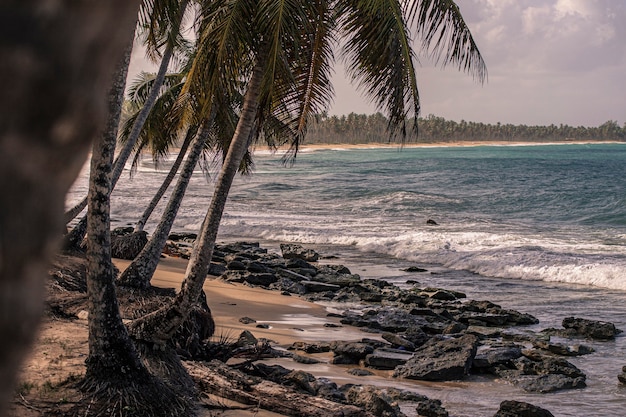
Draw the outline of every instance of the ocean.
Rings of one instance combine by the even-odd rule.
[[[235,178],[219,233],[220,240],[256,240],[275,250],[280,242],[296,242],[317,249],[323,255],[333,255],[363,277],[383,278],[400,285],[408,279],[417,279],[420,283],[463,291],[472,299],[487,299],[505,307],[536,315],[542,322],[531,330],[560,326],[563,317],[573,316],[608,321],[626,331],[626,144],[561,144],[555,145],[327,149],[299,152],[294,164],[282,165],[281,154],[255,151],[253,175]],[[594,354],[570,360],[588,375],[586,389],[547,394],[528,394],[505,383],[481,378],[456,384],[418,384],[418,391],[441,400],[452,416],[492,416],[503,399],[515,399],[546,407],[556,416],[626,416],[626,388],[619,385],[616,377],[626,363],[624,336],[615,341],[589,343],[597,350]],[[112,196],[112,227],[134,223],[168,171],[168,160],[156,166],[146,159],[131,178],[125,173]],[[215,169],[195,173],[173,231],[197,232],[211,197]],[[67,197],[68,206],[86,194],[87,174],[85,169]],[[410,274],[400,269],[414,265],[429,269],[430,274]],[[145,229],[154,228],[165,203],[160,205]],[[210,160],[204,166],[215,166]]]

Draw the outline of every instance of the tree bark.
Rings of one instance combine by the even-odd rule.
[[[120,63],[121,66],[116,71],[112,89],[109,94],[109,113],[110,117],[107,120],[106,129],[103,134],[106,136],[108,141],[112,141],[114,151],[117,138],[118,128],[123,106],[127,75],[132,49],[132,42],[133,36],[130,43],[126,48],[124,54],[124,58]],[[64,236],[63,241],[63,249],[66,251],[79,251],[87,230],[87,220],[88,214],[85,214],[73,229]],[[86,205],[89,197],[87,197],[70,211],[77,210],[78,215]],[[85,204],[82,208],[78,209],[83,202]],[[66,221],[69,213],[65,213]]]
[[[228,366],[221,362],[215,360],[207,363],[186,362],[186,366],[202,392],[206,394],[211,394],[254,407],[294,417],[374,417],[373,414],[353,405],[348,405],[335,402],[320,397],[304,394],[267,380],[245,374]]]
[[[174,41],[167,42],[159,68],[152,87],[145,102],[134,123],[127,141],[115,160],[111,181],[113,189],[118,181],[137,141],[150,112],[155,104],[164,81],[166,73],[174,51]],[[66,222],[73,220],[87,205],[86,196],[82,201],[77,204],[71,209],[65,213]],[[177,30],[180,26],[189,0],[182,0],[180,7],[180,17],[176,27],[172,30]],[[120,104],[120,113],[124,100],[124,94],[122,94]],[[116,136],[119,122],[115,127]],[[127,81],[125,77],[124,83]]]
[[[114,114],[118,112],[119,102],[119,85],[114,85],[109,96],[109,105],[112,116],[109,120],[109,124],[100,138],[94,142],[92,154],[88,196],[87,233],[87,288],[89,312],[89,355],[86,361],[87,368],[85,380],[96,386],[103,381],[122,381],[139,377],[145,379],[149,376],[139,358],[120,316],[114,284],[115,274],[111,258],[110,219],[110,210],[111,174],[116,138],[111,132],[118,130]],[[118,82],[125,80],[127,71],[129,54],[125,54],[124,58],[120,63],[116,78]]]
[[[180,290],[171,306],[162,308],[131,323],[129,330],[135,338],[160,344],[164,343],[171,338],[178,328],[186,319],[193,304],[198,298],[207,275],[217,237],[217,233],[230,188],[237,171],[248,148],[250,135],[255,124],[263,79],[266,68],[266,57],[258,60],[254,68],[244,99],[241,115],[217,180],[211,203],[203,222],[201,232],[195,242],[187,269],[185,278]]]
[[[143,231],[147,221],[165,193],[178,172],[178,170],[183,161],[192,140],[194,136],[192,132],[193,129],[189,129],[184,141],[180,149],[177,157],[166,177],[156,194],[153,197],[151,201],[144,211],[135,228],[134,232]]]
[[[137,15],[139,1],[117,0],[102,2],[85,1],[21,0],[0,1],[0,78],[7,81],[0,99],[0,192],[4,196],[0,200],[0,334],[4,338],[0,348],[0,415],[5,415],[8,400],[12,394],[17,371],[37,328],[42,308],[43,283],[50,258],[56,250],[63,225],[64,197],[85,161],[90,141],[101,131],[106,115],[105,99],[115,64],[119,59]]]
[[[160,256],[183,199],[185,192],[210,132],[211,121],[205,123],[196,137],[191,150],[183,167],[176,186],[171,195],[167,206],[164,211],[160,222],[148,242],[139,254],[131,263],[120,276],[119,281],[120,285],[129,286],[139,288],[146,288],[150,287],[150,282],[158,264]]]

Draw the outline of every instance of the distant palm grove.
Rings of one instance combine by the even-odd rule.
[[[595,141],[626,141],[626,124],[621,127],[616,121],[608,121],[597,127],[591,127],[562,125],[536,126],[505,124],[488,124],[477,122],[468,122],[464,120],[457,122],[432,115],[418,119],[418,137],[407,136],[406,141],[419,143],[469,141],[515,141],[534,142],[582,140]],[[346,116],[338,116],[318,115],[316,122],[310,124],[306,140],[306,144],[351,144],[382,143],[389,142],[389,135],[386,131],[388,120],[383,114],[379,113],[369,115],[352,113]]]

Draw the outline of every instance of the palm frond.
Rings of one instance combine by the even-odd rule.
[[[411,37],[408,29],[402,4],[397,0],[354,0],[341,2],[338,11],[341,16],[341,23],[346,42],[343,53],[348,65],[347,69],[350,76],[380,108],[385,110],[389,118],[388,130],[391,138],[399,135],[403,141],[407,134],[407,122],[411,117],[419,114],[420,106],[415,67],[416,56],[411,45]],[[417,127],[414,123],[412,131],[417,132]]]
[[[457,65],[458,69],[470,74],[481,83],[487,80],[487,71],[485,63],[474,40],[469,28],[465,22],[458,7],[453,0],[405,0],[404,5],[412,24],[417,24],[418,32],[422,38],[422,46],[424,50],[428,51],[435,61],[444,66],[451,64]]]

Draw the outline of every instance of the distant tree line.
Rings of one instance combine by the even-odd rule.
[[[597,127],[559,125],[537,126],[505,124],[488,124],[480,122],[470,122],[463,120],[459,122],[432,115],[418,119],[418,138],[407,136],[407,141],[422,143],[437,142],[478,141],[515,141],[534,142],[582,140],[595,141],[626,141],[626,123],[622,127],[615,121],[610,120]],[[353,144],[384,143],[389,141],[389,135],[386,131],[387,119],[383,114],[378,113],[370,115],[350,113],[346,116],[330,116],[326,114],[318,115],[314,123],[310,124],[305,143]]]

